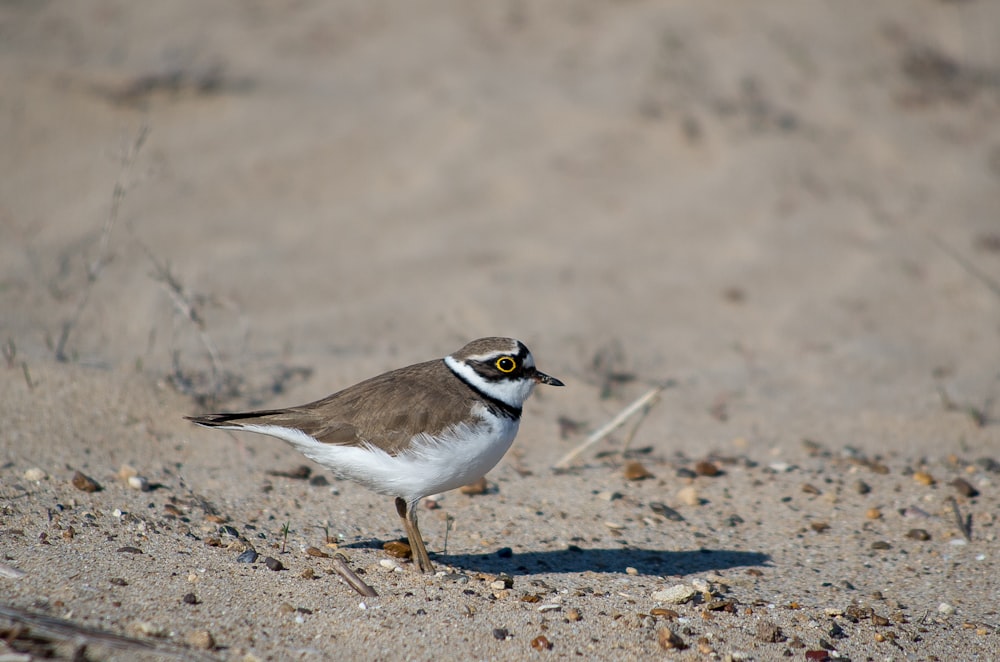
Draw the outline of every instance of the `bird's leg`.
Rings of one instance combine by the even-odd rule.
[[[434,567],[430,559],[418,527],[416,509],[418,502],[409,503],[402,498],[396,497],[395,502],[397,513],[403,521],[412,553],[412,559],[421,573],[434,572]]]

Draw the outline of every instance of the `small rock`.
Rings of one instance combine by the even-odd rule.
[[[726,525],[730,527],[734,527],[744,523],[746,521],[737,514],[733,514],[723,520]]]
[[[821,491],[810,483],[802,483],[801,488],[802,492],[813,495],[817,495],[821,494]]]
[[[128,629],[133,635],[159,638],[167,636],[168,630],[165,628],[148,621],[137,621],[130,624]]]
[[[127,464],[121,465],[117,474],[117,477],[124,482],[127,482],[129,478],[133,477],[138,475],[138,470],[132,466]]]
[[[278,560],[269,556],[264,558],[264,563],[267,568],[273,571],[280,571],[285,569],[282,563]]]
[[[847,635],[839,624],[833,621],[827,631],[828,636],[835,639],[841,639],[846,638]]]
[[[492,631],[494,638],[501,641],[505,640],[509,638],[509,632],[507,628],[494,628]]]
[[[378,564],[384,569],[388,571],[392,572],[399,569],[399,565],[391,559],[381,559]]]
[[[683,650],[687,647],[683,640],[670,627],[661,627],[658,632],[658,642],[661,648],[665,650]]]
[[[652,478],[655,476],[646,469],[642,463],[637,461],[630,461],[624,468],[624,476],[626,480],[635,481]]]
[[[767,621],[763,621],[758,623],[756,630],[756,635],[757,639],[766,643],[776,643],[784,641],[787,639],[783,634],[781,628],[773,622]]]
[[[719,475],[721,472],[717,465],[712,462],[707,460],[703,460],[696,463],[694,470],[697,475],[712,477]]]
[[[937,609],[938,613],[946,616],[951,615],[955,613],[956,609],[955,607],[947,603],[941,602]]]
[[[650,610],[650,615],[664,618],[665,620],[672,621],[677,620],[680,616],[678,612],[669,608],[657,607]]]
[[[961,478],[956,478],[950,483],[963,497],[972,498],[979,496],[980,492],[972,485],[967,481]]]
[[[472,483],[460,487],[459,490],[462,494],[471,495],[480,495],[485,494],[488,490],[488,484],[486,478],[483,477]]]
[[[552,611],[561,611],[562,606],[558,604],[544,604],[537,607],[537,611],[542,613],[546,613]]]
[[[189,633],[186,638],[187,643],[193,647],[204,650],[212,650],[216,648],[216,643],[212,634],[207,630],[196,630]]]
[[[679,584],[669,588],[651,593],[651,599],[657,602],[662,602],[670,604],[683,604],[693,599],[699,593],[694,587],[682,584]]]
[[[200,603],[197,597],[193,592],[190,592],[185,594],[182,598],[182,603],[190,605],[196,605]]]
[[[24,472],[23,477],[26,480],[35,482],[43,480],[47,478],[47,474],[41,469],[37,467],[32,467]]]
[[[137,476],[132,476],[127,479],[127,483],[131,488],[146,492],[150,491],[150,483],[148,479],[142,476],[135,475]]]
[[[872,614],[871,621],[873,625],[882,627],[890,625],[890,620],[883,616],[876,614]]]
[[[652,511],[668,520],[677,522],[684,521],[684,517],[680,513],[661,502],[652,502],[648,504]]]
[[[116,552],[120,553],[139,554],[143,554],[142,550],[136,547],[132,546],[124,546],[117,549]]]
[[[248,549],[239,555],[236,559],[236,563],[249,563],[251,564],[256,562],[258,558],[258,555],[256,551],[252,549]]]
[[[550,650],[553,648],[553,644],[543,635],[540,635],[532,640],[530,645],[533,649],[541,651],[546,650]]]
[[[983,457],[976,460],[976,465],[988,472],[993,473],[1000,473],[1000,462],[990,457]]]
[[[582,620],[582,615],[578,608],[571,608],[567,611],[566,616],[567,620],[572,621],[578,621]]]
[[[508,547],[502,547],[496,551],[496,557],[503,559],[508,559],[513,557],[513,552],[512,548]]]
[[[490,587],[495,590],[512,589],[514,581],[512,577],[505,574],[500,574],[495,581],[491,582]]]
[[[639,573],[638,569],[637,569],[633,567],[626,567],[625,571],[627,575],[633,576],[637,576]]]
[[[880,509],[872,507],[872,508],[867,509],[866,514],[866,518],[873,520],[882,519],[882,513]]]
[[[814,531],[818,533],[822,533],[830,529],[829,523],[822,521],[811,521],[810,526]]]
[[[922,471],[918,471],[913,473],[913,479],[917,482],[922,485],[929,486],[933,486],[936,482],[932,475],[926,472]]]
[[[72,481],[73,486],[82,491],[90,493],[99,491],[103,488],[93,479],[79,471],[76,471],[73,476]]]
[[[304,579],[311,580],[316,577],[315,573],[312,568],[307,567],[300,573],[300,577]]]
[[[687,486],[680,489],[677,493],[677,498],[686,505],[693,506],[701,505],[701,500],[698,491],[692,486]]]
[[[305,553],[309,556],[321,558],[329,558],[329,554],[313,546],[310,546],[305,549]]]
[[[602,491],[596,495],[599,499],[610,502],[614,501],[621,498],[622,494],[616,491]]]
[[[862,480],[857,480],[854,484],[854,489],[858,494],[865,495],[871,492],[871,488],[869,484]]]
[[[917,528],[913,528],[907,532],[906,537],[913,540],[922,541],[927,541],[931,539],[929,532],[924,529]]]
[[[676,477],[684,479],[692,479],[697,477],[697,475],[694,471],[690,469],[685,467],[681,467],[676,470]]]
[[[383,549],[392,557],[400,559],[407,559],[412,557],[412,548],[408,543],[401,541],[390,541],[383,544]]]
[[[871,544],[871,549],[876,550],[888,550],[892,548],[891,544],[885,541],[877,541]]]

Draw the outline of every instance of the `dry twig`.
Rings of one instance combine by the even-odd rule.
[[[334,553],[332,560],[334,570],[343,578],[345,582],[360,594],[367,597],[376,597],[378,594],[373,588],[362,580],[349,566],[347,562],[347,558],[341,553]]]

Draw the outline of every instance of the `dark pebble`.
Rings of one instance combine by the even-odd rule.
[[[122,578],[111,578],[110,583],[115,586],[127,586],[128,582]]]
[[[980,492],[972,485],[967,481],[961,478],[956,478],[950,483],[963,497],[972,498],[979,496]]]
[[[681,467],[677,469],[676,476],[679,478],[693,478],[697,477],[697,473],[690,469]]]
[[[468,584],[470,580],[469,576],[465,574],[461,573],[448,573],[441,578],[446,581],[450,581],[455,582],[461,584]]]
[[[509,632],[507,628],[496,628],[492,630],[493,637],[498,640],[505,640],[509,637]]]
[[[847,635],[844,631],[840,625],[835,622],[831,624],[831,625],[827,632],[828,636],[835,639],[842,639],[847,637]]]
[[[892,548],[891,544],[885,541],[877,541],[871,544],[871,549],[876,550],[888,550]]]
[[[862,480],[858,480],[854,485],[855,489],[857,493],[863,495],[867,494],[871,492],[871,486]]]
[[[239,534],[238,530],[233,527],[228,525],[223,526],[219,527],[218,532],[220,535],[224,535],[233,537],[238,538],[240,534]]]
[[[285,569],[282,563],[278,560],[269,556],[264,558],[264,563],[270,570],[275,571],[280,571]]]
[[[649,505],[650,509],[655,513],[671,521],[679,522],[684,521],[684,517],[679,512],[672,508],[661,502],[651,502]]]
[[[124,546],[117,549],[116,551],[120,553],[141,554],[143,553],[141,549],[133,546]]]
[[[913,540],[922,541],[927,541],[931,539],[929,532],[924,529],[917,528],[913,528],[907,532],[906,537]]]
[[[182,597],[183,604],[194,605],[198,605],[199,601],[197,597],[194,593],[189,592]]]
[[[497,550],[496,554],[498,558],[506,559],[513,557],[513,552],[512,548],[508,547],[504,547]]]
[[[249,549],[239,555],[236,560],[237,563],[253,563],[257,561],[258,557],[258,553],[254,549]]]
[[[978,466],[986,471],[993,473],[1000,473],[1000,462],[990,457],[982,457],[975,461]]]
[[[737,514],[733,514],[724,520],[724,522],[727,526],[734,527],[740,524],[744,523],[744,519]]]
[[[329,486],[330,483],[326,476],[322,474],[318,474],[309,479],[309,483],[311,486],[318,487],[322,487]]]
[[[76,471],[72,478],[72,482],[73,486],[82,491],[91,493],[94,492],[101,491],[102,487],[95,480],[79,471]]]

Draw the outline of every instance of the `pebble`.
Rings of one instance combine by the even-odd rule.
[[[712,477],[719,475],[721,472],[717,465],[710,461],[704,460],[696,463],[694,470],[697,475]]]
[[[631,461],[625,465],[623,474],[626,480],[635,481],[647,479],[655,477],[652,473],[648,471],[642,463],[637,461]]]
[[[633,576],[637,576],[640,572],[634,567],[629,566],[631,567],[626,567],[625,571],[627,575]]]
[[[1000,473],[1000,462],[990,457],[983,457],[976,460],[975,464],[984,470],[991,473]]]
[[[185,594],[182,598],[182,603],[190,605],[196,605],[200,602],[197,597],[193,592],[190,592]]]
[[[882,518],[882,513],[880,509],[872,507],[866,511],[866,516],[868,519],[875,520]]]
[[[506,640],[510,637],[509,630],[506,628],[493,628],[492,633],[494,638],[501,641]]]
[[[888,550],[892,548],[891,544],[885,541],[877,541],[871,544],[871,549],[876,550]]]
[[[383,544],[383,549],[391,556],[400,559],[407,559],[412,557],[412,549],[409,544],[401,541],[390,541]]]
[[[854,484],[854,488],[857,493],[863,495],[870,493],[872,488],[865,481],[861,480],[857,480]]]
[[[391,559],[382,559],[378,562],[380,566],[388,571],[393,572],[400,569],[400,566],[396,562]]]
[[[949,484],[952,486],[963,496],[969,498],[973,498],[979,496],[980,492],[972,485],[967,481],[961,478],[956,478]]]
[[[132,634],[140,636],[155,637],[159,638],[167,636],[168,632],[167,629],[148,621],[137,621],[130,624],[128,629]]]
[[[483,477],[472,483],[460,487],[459,490],[462,494],[471,495],[480,495],[485,494],[488,490],[488,484],[486,478]]]
[[[610,502],[614,501],[621,498],[622,494],[616,491],[602,491],[596,495],[599,499]]]
[[[309,556],[321,558],[329,558],[329,554],[313,546],[310,546],[305,549],[305,553]]]
[[[698,590],[691,586],[679,584],[669,588],[654,592],[650,595],[653,601],[671,604],[683,604],[691,600],[698,595]]]
[[[938,613],[946,616],[951,615],[955,613],[956,609],[955,607],[947,603],[941,602],[937,609]]]
[[[512,588],[513,584],[513,578],[508,575],[501,574],[495,581],[491,582],[490,588],[496,590],[500,590]]]
[[[249,549],[239,555],[236,560],[237,563],[255,563],[258,558],[258,554],[254,549]]]
[[[23,479],[30,481],[39,481],[43,480],[47,478],[46,472],[41,469],[37,467],[33,467],[26,470],[23,475]]]
[[[146,492],[150,491],[150,483],[148,479],[142,476],[135,475],[137,476],[131,476],[127,479],[127,483],[131,488]]]
[[[496,551],[496,557],[503,559],[508,559],[513,557],[513,552],[512,548],[508,547],[502,547]]]
[[[566,614],[566,618],[570,621],[578,621],[582,620],[582,615],[578,608],[570,608]]]
[[[537,611],[542,613],[546,613],[552,611],[561,611],[562,606],[558,604],[544,604],[537,607]]]
[[[913,473],[913,479],[921,485],[930,486],[934,485],[936,482],[932,475],[926,472],[922,471],[918,471]]]
[[[652,511],[668,520],[677,522],[684,521],[684,517],[679,512],[672,508],[661,502],[652,502],[648,504]]]
[[[539,636],[533,639],[530,644],[532,648],[540,651],[545,650],[550,650],[553,648],[553,644],[543,635],[539,635]]]
[[[273,571],[280,571],[285,569],[282,563],[278,560],[269,556],[264,558],[264,563],[267,568]]]
[[[811,521],[810,526],[814,531],[818,533],[822,533],[830,529],[829,523],[822,521]]]
[[[757,624],[755,635],[757,639],[766,643],[777,643],[787,640],[780,627],[774,623],[769,621],[762,621]]]
[[[931,539],[929,532],[924,529],[917,528],[913,528],[907,532],[906,537],[913,540],[922,541],[926,541]]]
[[[206,650],[212,650],[216,648],[216,643],[212,634],[207,630],[196,630],[189,633],[186,638],[188,644],[195,648]]]
[[[810,483],[803,483],[801,486],[801,491],[807,494],[816,495],[821,494],[821,491]]]
[[[658,632],[658,642],[661,648],[665,650],[682,650],[688,647],[679,635],[677,635],[670,627],[662,627]]]
[[[72,478],[72,484],[79,490],[90,493],[99,491],[103,488],[93,479],[79,471],[76,471]]]
[[[774,462],[768,465],[771,470],[777,473],[784,473],[790,471],[794,468],[791,464],[786,462],[778,461],[779,462]]]
[[[677,468],[676,477],[684,479],[692,479],[697,477],[697,474],[692,470],[685,467]]]
[[[677,493],[677,498],[686,505],[693,506],[700,505],[701,501],[698,491],[692,486],[688,486],[680,489]]]
[[[657,607],[650,610],[650,615],[664,618],[665,620],[672,621],[677,620],[680,616],[678,612],[669,608]]]

